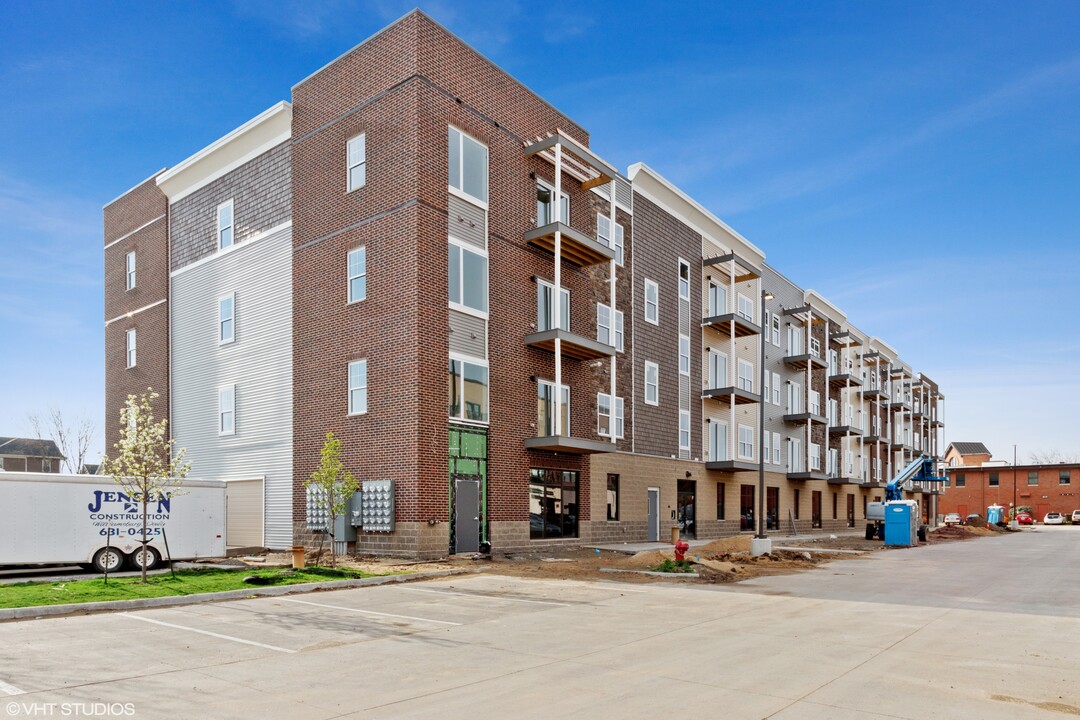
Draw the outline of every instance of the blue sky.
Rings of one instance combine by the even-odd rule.
[[[591,131],[594,150],[621,168],[642,160],[671,179],[760,247],[779,270],[841,306],[857,326],[899,348],[904,359],[940,383],[947,396],[947,440],[983,440],[999,458],[1049,448],[1080,455],[1076,407],[1080,402],[1080,291],[1076,278],[1080,252],[1080,5],[1066,2],[635,3],[528,3],[523,2],[420,3],[420,7]],[[283,98],[296,82],[413,7],[401,2],[238,2],[0,3],[0,81],[5,89],[0,177],[0,435],[27,433],[26,413],[56,406],[103,420],[102,205],[162,167],[175,164]]]

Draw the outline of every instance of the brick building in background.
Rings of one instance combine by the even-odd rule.
[[[920,453],[938,458],[943,396],[934,382],[912,371],[890,346],[852,326],[842,311],[779,274],[756,247],[646,164],[621,173],[590,151],[588,132],[423,14],[415,10],[293,87],[292,102],[281,102],[173,168],[161,172],[105,207],[107,407],[112,418],[126,394],[152,386],[162,394],[177,444],[187,448],[193,475],[229,480],[229,544],[281,548],[310,537],[305,488],[327,431],[342,439],[345,465],[362,480],[393,481],[393,526],[358,528],[353,542],[359,551],[428,556],[474,550],[487,541],[499,550],[549,544],[661,538],[677,522],[688,536],[715,537],[744,531],[754,523],[757,459],[766,452],[769,525],[809,531],[853,527],[893,474]],[[930,489],[912,488],[928,517],[936,514]],[[759,382],[761,343],[767,348],[765,383]],[[115,442],[116,422],[107,421],[107,443]],[[758,439],[761,412],[768,432]]]

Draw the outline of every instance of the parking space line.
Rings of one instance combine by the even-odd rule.
[[[218,638],[235,642],[254,646],[278,652],[290,654],[298,652],[295,650],[289,649],[218,633],[193,627],[175,624],[153,619],[143,616],[135,615],[127,613],[119,613],[120,615],[145,622]]]
[[[306,601],[290,598],[277,597],[276,600],[301,604],[324,608],[353,612],[364,614],[417,621],[422,622],[443,624],[453,626],[460,626],[462,623],[410,616],[373,611],[355,608]]]
[[[446,590],[437,590],[406,586],[400,587],[403,589],[442,595],[454,595],[466,597],[492,600],[499,601],[512,601],[556,606],[569,607],[571,604],[548,600],[538,600],[497,596]]]
[[[10,696],[24,694],[26,692],[22,690],[1,680],[0,681],[0,692]]]

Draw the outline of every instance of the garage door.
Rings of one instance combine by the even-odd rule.
[[[226,545],[232,547],[263,547],[263,479],[256,480],[236,480],[227,482],[227,510]]]

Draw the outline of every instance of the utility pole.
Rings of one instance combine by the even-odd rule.
[[[1016,467],[1017,463],[1017,444],[1012,445],[1014,449],[1013,466],[1013,490],[1012,513],[1011,520],[1016,520],[1017,496],[1017,471]]]

